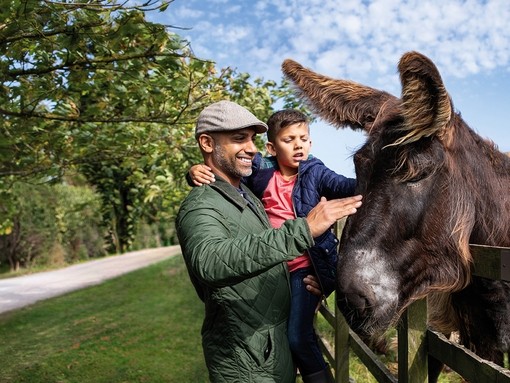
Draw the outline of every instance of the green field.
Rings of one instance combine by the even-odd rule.
[[[197,297],[188,277],[182,257],[178,256],[168,260],[128,274],[100,285],[75,292],[39,303],[24,309],[0,315],[0,353],[2,360],[0,371],[0,383],[135,383],[139,382],[156,383],[199,383],[209,381],[202,354],[200,335],[200,329],[203,317],[203,305]],[[365,367],[353,356],[350,361],[351,376],[359,383],[376,382]],[[440,382],[461,382],[456,374],[443,374]],[[328,333],[323,323],[319,323],[322,331]]]
[[[199,301],[189,280],[182,258],[178,256],[171,259],[107,282],[103,284],[39,303],[28,308],[0,315],[0,353],[2,360],[0,371],[0,383],[89,383],[180,382],[199,383],[208,381],[200,343],[200,329],[203,316],[203,304]]]

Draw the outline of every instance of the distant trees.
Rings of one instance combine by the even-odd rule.
[[[57,218],[64,214],[86,213],[93,206],[100,218],[89,221],[100,230],[93,235],[104,238],[107,251],[122,252],[132,248],[140,226],[149,225],[164,245],[172,240],[172,222],[178,205],[187,191],[183,176],[190,165],[200,160],[193,134],[195,118],[204,106],[216,100],[228,98],[248,107],[261,119],[267,118],[276,99],[290,97],[285,87],[272,82],[256,79],[228,68],[218,71],[213,62],[194,57],[186,42],[166,27],[146,20],[145,12],[164,10],[172,3],[149,0],[140,5],[115,0],[82,2],[64,2],[37,0],[12,0],[3,2],[0,16],[0,264],[9,253],[12,267],[30,263],[26,248],[37,245],[18,241],[28,223],[23,215],[31,209],[50,209],[45,213],[60,220],[46,235],[57,243],[72,241],[63,234],[76,229],[67,219]],[[65,207],[49,200],[62,199],[62,185],[82,191],[66,195],[70,199]],[[90,257],[98,254],[90,247],[80,248]],[[44,190],[35,185],[46,185]],[[37,221],[44,226],[42,217]]]

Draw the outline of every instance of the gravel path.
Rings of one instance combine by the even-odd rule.
[[[102,283],[107,280],[166,259],[180,253],[180,246],[170,246],[161,248],[141,250],[115,256],[111,256],[87,262],[74,265],[61,269],[6,279],[0,279],[0,313],[11,311],[34,303],[41,300],[57,296],[82,288]]]

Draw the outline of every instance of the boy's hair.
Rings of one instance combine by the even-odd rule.
[[[267,133],[268,141],[271,142],[275,142],[276,137],[279,131],[288,126],[293,124],[300,123],[304,123],[308,124],[309,120],[307,116],[299,110],[291,109],[284,109],[276,112],[270,116],[267,122],[268,129]]]

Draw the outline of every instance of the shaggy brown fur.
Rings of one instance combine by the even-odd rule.
[[[364,195],[363,205],[356,214],[348,219],[341,242],[341,253],[338,266],[338,304],[353,328],[363,334],[375,334],[387,328],[413,300],[429,295],[431,325],[446,333],[459,329],[461,342],[481,356],[501,364],[502,352],[510,350],[510,284],[471,277],[472,258],[469,247],[470,243],[494,246],[510,246],[510,159],[489,142],[484,140],[471,130],[455,110],[437,68],[428,58],[416,52],[404,54],[398,65],[402,86],[401,98],[348,80],[334,79],[316,73],[291,60],[283,62],[283,71],[310,108],[321,117],[336,126],[364,130],[368,135],[367,141],[354,157],[359,193]],[[368,274],[367,258],[388,275]],[[385,279],[395,279],[396,287]]]

